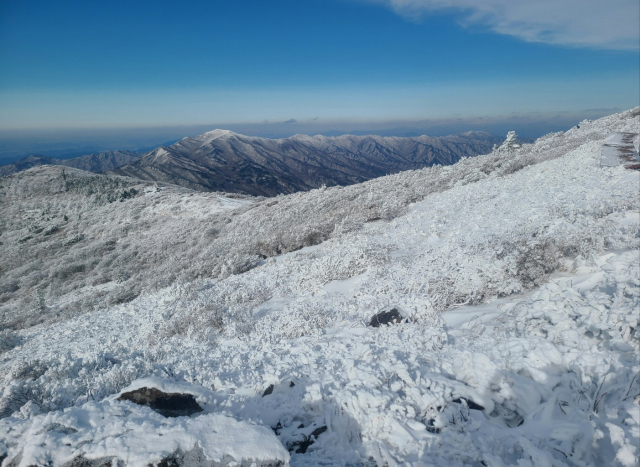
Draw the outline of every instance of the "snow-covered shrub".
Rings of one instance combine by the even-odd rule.
[[[512,246],[516,259],[516,277],[522,284],[526,288],[532,288],[546,281],[547,275],[559,267],[559,261],[561,254],[555,244],[550,239],[544,239],[540,242],[531,241],[530,239],[522,239]],[[570,250],[565,250],[566,256],[575,256],[575,252]]]
[[[0,354],[13,348],[21,344],[23,340],[22,336],[13,331],[9,330],[0,331]]]

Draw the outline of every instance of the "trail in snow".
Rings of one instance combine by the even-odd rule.
[[[636,140],[640,137],[638,133],[623,132],[625,133],[617,133],[606,142],[602,150],[601,166],[611,167],[619,165],[623,165],[628,168],[640,168],[640,154],[639,156]]]

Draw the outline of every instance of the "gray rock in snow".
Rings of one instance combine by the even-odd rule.
[[[383,325],[389,325],[399,323],[403,321],[403,317],[396,308],[386,311],[381,312],[373,316],[368,326],[375,327],[379,327]]]
[[[121,401],[129,401],[139,405],[149,406],[148,407],[166,417],[189,416],[204,410],[196,403],[194,396],[190,394],[170,393],[165,393],[155,388],[150,388],[145,387],[124,393],[117,399]]]

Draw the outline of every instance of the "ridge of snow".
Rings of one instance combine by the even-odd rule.
[[[168,151],[163,147],[160,147],[155,150],[153,154],[153,162],[157,161],[164,156],[168,156],[170,155]]]
[[[193,138],[195,140],[203,144],[207,144],[217,139],[227,137],[234,136],[237,134],[229,130],[218,129],[214,129],[214,130],[207,132]]]

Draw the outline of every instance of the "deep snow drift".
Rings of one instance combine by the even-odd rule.
[[[7,455],[3,465],[59,465],[79,459],[141,466],[171,458],[186,465],[269,464],[313,465],[560,466],[638,465],[640,429],[639,288],[639,172],[599,166],[602,147],[615,132],[638,132],[638,109],[591,122],[520,148],[504,147],[489,155],[464,160],[455,165],[408,172],[349,187],[320,190],[237,206],[217,213],[185,218],[186,228],[230,216],[199,259],[224,263],[209,267],[209,274],[144,290],[131,302],[85,308],[64,316],[65,297],[51,298],[44,306],[62,317],[4,333],[0,369],[4,388],[0,404],[0,450]],[[204,411],[188,417],[166,419],[149,408],[117,400],[118,394],[141,386],[192,394]],[[404,322],[374,328],[366,325],[376,313],[393,309],[403,314]],[[107,212],[160,195],[152,191],[108,208]],[[158,254],[160,274],[173,264]],[[187,192],[163,200],[180,204]],[[148,249],[156,248],[157,232],[149,236]],[[316,232],[315,240],[307,240],[300,232]],[[193,206],[207,210],[206,199]]]

